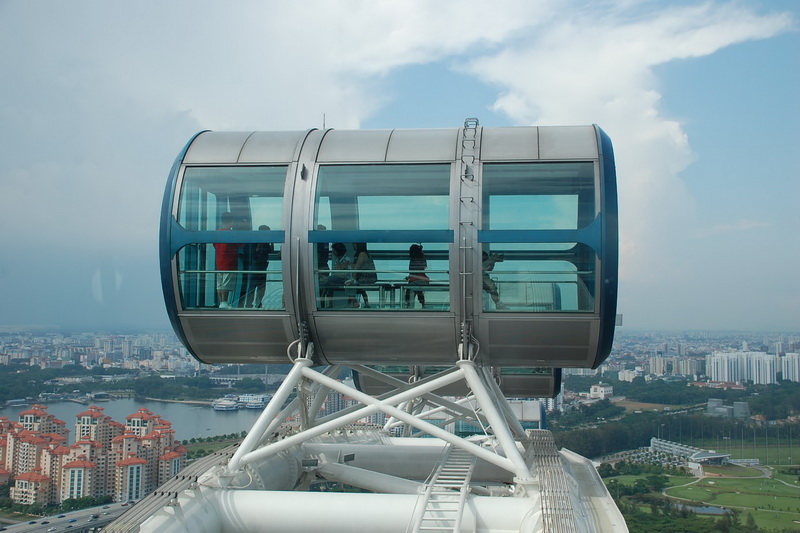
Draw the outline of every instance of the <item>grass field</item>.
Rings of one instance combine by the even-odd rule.
[[[748,513],[752,514],[758,526],[767,529],[796,528],[800,519],[800,488],[786,485],[778,480],[766,478],[742,478],[706,477],[691,485],[670,487],[665,491],[668,496],[688,501],[687,503],[698,505],[706,504],[737,509],[744,515]]]
[[[207,442],[186,444],[185,446],[188,452],[195,452],[198,450],[202,450],[206,452],[205,455],[210,454],[215,452],[230,445],[240,441],[241,439],[235,440],[224,440],[211,442]]]
[[[768,530],[795,529],[800,530],[800,483],[796,483],[797,476],[776,474],[776,479],[762,477],[762,471],[754,468],[731,466],[722,467],[706,467],[706,472],[717,475],[700,479],[690,477],[668,476],[669,484],[665,492],[669,496],[688,505],[702,506],[706,504],[719,507],[733,508],[741,511],[741,518],[743,522],[748,513],[752,515],[759,527]],[[604,479],[607,485],[612,479],[623,485],[633,486],[637,479],[646,479],[648,474],[627,475]],[[649,506],[642,506],[643,512],[648,512]]]
[[[706,474],[717,474],[723,476],[746,478],[761,477],[764,475],[762,471],[756,468],[747,467],[735,465],[716,466],[712,466],[704,466],[703,469]]]
[[[603,479],[607,485],[609,481],[614,480],[623,485],[633,486],[637,479],[646,479],[650,474],[643,474],[639,475],[622,475]],[[683,476],[666,476],[668,479],[668,487],[679,485],[689,482],[696,478]]]

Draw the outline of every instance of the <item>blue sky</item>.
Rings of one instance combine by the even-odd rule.
[[[628,329],[695,329],[800,330],[800,172],[794,156],[800,144],[800,2],[505,0],[497,1],[383,1],[215,2],[204,0],[121,2],[0,1],[0,187],[3,193],[0,214],[0,324],[42,324],[92,329],[167,326],[158,276],[157,240],[160,203],[168,170],[181,147],[198,130],[284,130],[326,126],[338,128],[459,127],[468,116],[487,126],[599,123],[614,141],[619,173],[621,260],[619,309]]]

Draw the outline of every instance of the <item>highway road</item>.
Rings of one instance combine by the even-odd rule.
[[[37,518],[12,525],[2,524],[0,530],[9,533],[31,533],[62,532],[67,531],[75,533],[94,531],[99,531],[102,526],[111,522],[123,514],[132,506],[127,503],[112,503],[107,505],[73,511],[53,516]]]

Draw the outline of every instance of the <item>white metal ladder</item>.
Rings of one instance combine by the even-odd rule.
[[[414,533],[426,531],[431,532],[456,532],[460,529],[462,515],[466,498],[470,491],[470,481],[475,465],[476,457],[460,448],[448,445],[442,461],[425,491],[423,502],[423,511],[419,514],[413,530]]]

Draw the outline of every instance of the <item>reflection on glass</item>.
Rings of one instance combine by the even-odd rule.
[[[596,256],[591,248],[583,244],[555,243],[550,250],[524,250],[528,245],[521,243],[495,243],[491,252],[484,251],[482,275],[483,311],[543,312],[593,312],[595,305]],[[484,242],[484,250],[489,246]]]
[[[317,271],[318,309],[333,310],[361,309],[380,310],[450,310],[449,273],[449,242],[414,242],[414,231],[445,230],[449,229],[449,214],[450,164],[371,164],[367,165],[331,165],[319,167],[313,226],[319,231],[347,232],[347,242],[313,243]],[[381,231],[383,239],[378,243],[366,237],[359,239],[360,232]]]
[[[318,309],[333,310],[367,309],[372,310],[450,310],[448,245],[444,243],[416,243],[407,247],[399,243],[337,243],[315,243],[315,261],[317,268]],[[423,249],[423,264],[419,257],[411,258],[411,247]]]
[[[286,180],[287,166],[268,167],[264,166],[246,167],[242,166],[222,167],[188,167],[184,174],[179,205],[178,222],[186,229],[198,231],[213,231],[218,229],[221,213],[231,212],[235,221],[233,230],[256,230],[263,225],[267,225],[273,230],[282,230],[282,210],[284,186]]]
[[[214,244],[194,244],[183,247],[178,253],[178,284],[183,308],[189,310],[216,308],[222,309],[269,310],[284,310],[281,258],[273,243],[251,243],[244,245],[235,245],[235,254],[232,263],[222,268],[217,268],[217,251]]]
[[[596,213],[594,164],[590,162],[572,162],[568,163],[509,163],[485,164],[483,168],[483,230],[521,230],[576,229],[587,226],[594,220]]]
[[[322,166],[319,171],[316,199],[315,225],[321,224],[332,230],[440,230],[449,228],[449,202],[450,164],[395,165],[342,165]]]
[[[530,231],[530,242],[483,243],[482,264],[483,311],[544,312],[593,312],[595,307],[597,256],[587,244],[571,242],[537,242],[537,236],[548,230],[578,230],[586,227],[594,221],[597,213],[594,162],[561,162],[556,163],[507,163],[485,164],[483,168],[482,199],[482,229],[495,231],[514,230]]]

